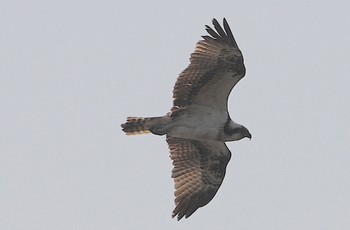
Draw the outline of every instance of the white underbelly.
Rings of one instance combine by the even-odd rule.
[[[168,131],[168,135],[176,137],[183,138],[199,140],[218,140],[219,134],[224,130],[221,130],[226,121],[228,116],[227,113],[220,113],[217,111],[210,110],[207,107],[197,106],[195,108],[191,108],[181,115],[172,123],[171,127]]]
[[[176,137],[189,139],[202,140],[217,140],[218,136],[218,130],[215,128],[192,127],[181,126],[178,126],[171,128],[168,133],[168,135]]]

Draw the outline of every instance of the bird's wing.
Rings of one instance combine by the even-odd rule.
[[[172,177],[175,183],[175,208],[172,215],[173,217],[177,216],[178,220],[185,216],[185,218],[191,216],[198,208],[207,205],[215,195],[219,188],[224,178],[226,170],[226,167],[231,157],[231,153],[224,142],[210,141],[200,141],[173,137],[167,136],[167,140],[170,151],[170,156],[173,161],[173,166]]]
[[[192,104],[206,105],[222,111],[226,111],[228,97],[232,89],[240,79],[244,77],[245,73],[245,68],[242,54],[237,45],[227,21],[223,19],[223,29],[215,18],[213,21],[214,29],[206,25],[206,30],[210,36],[203,36],[203,40],[199,41],[196,46],[195,51],[191,54],[189,66],[180,74],[175,84],[173,91],[173,112],[191,105]]]

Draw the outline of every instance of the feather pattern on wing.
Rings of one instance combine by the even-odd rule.
[[[173,91],[173,105],[172,112],[176,111],[192,104],[196,104],[208,106],[223,111],[227,110],[227,103],[228,97],[232,89],[236,84],[245,74],[245,68],[242,54],[237,45],[227,21],[224,19],[223,23],[224,29],[220,26],[216,19],[213,19],[214,29],[206,25],[206,29],[210,36],[203,36],[203,40],[199,41],[196,46],[195,51],[191,54],[189,66],[180,74],[175,84]]]
[[[173,161],[173,166],[172,177],[175,183],[175,202],[176,206],[173,212],[173,217],[177,216],[178,220],[184,217],[187,218],[193,214],[198,208],[206,205],[214,197],[220,186],[224,178],[226,170],[226,167],[231,157],[231,153],[224,142],[210,141],[200,141],[166,136],[170,151],[170,156]]]

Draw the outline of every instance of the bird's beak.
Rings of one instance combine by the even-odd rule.
[[[250,133],[249,131],[247,136],[251,141],[252,135]]]

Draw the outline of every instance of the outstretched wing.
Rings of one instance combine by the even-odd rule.
[[[172,173],[172,177],[175,183],[175,204],[176,206],[171,217],[177,216],[178,220],[185,216],[186,219],[193,214],[198,208],[204,206],[210,202],[218,190],[224,178],[226,170],[226,167],[231,157],[231,153],[224,142],[210,141],[200,141],[173,137],[167,136],[167,141],[169,146],[171,157],[174,167]]]
[[[227,99],[232,89],[236,84],[245,74],[245,68],[242,54],[237,45],[226,19],[223,20],[223,29],[215,18],[213,20],[214,29],[206,25],[206,30],[210,36],[203,36],[203,40],[199,41],[196,46],[195,51],[191,54],[189,66],[180,74],[175,84],[173,91],[173,106],[172,111],[187,107],[192,104],[206,105],[222,111],[227,111]]]

